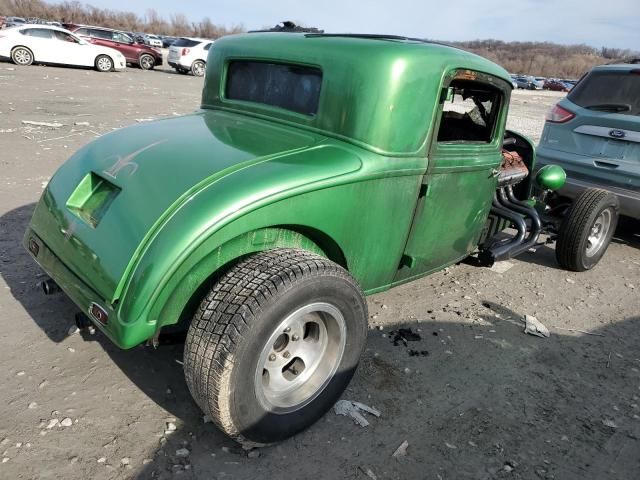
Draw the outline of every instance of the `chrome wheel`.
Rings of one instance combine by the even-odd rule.
[[[32,63],[32,56],[30,51],[24,48],[19,48],[13,51],[12,59],[15,63],[19,65],[28,65]]]
[[[313,303],[298,309],[282,321],[272,333],[262,349],[258,362],[255,377],[255,390],[259,400],[266,409],[278,413],[288,413],[302,408],[318,396],[334,376],[342,359],[346,342],[346,327],[343,315],[335,306],[327,303]]]
[[[204,76],[205,72],[205,63],[201,61],[196,61],[192,66],[192,71],[193,75],[199,77]]]
[[[113,62],[112,61],[109,57],[105,56],[100,56],[102,57],[99,57],[96,63],[97,68],[102,72],[107,72],[111,70],[113,66]]]
[[[596,219],[587,238],[586,255],[590,257],[594,256],[602,247],[606,240],[611,227],[612,217],[611,209],[604,209]]]
[[[148,55],[143,55],[140,59],[140,67],[145,70],[148,70],[153,68],[155,64],[155,62],[152,56]]]

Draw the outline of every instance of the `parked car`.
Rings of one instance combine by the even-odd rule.
[[[134,32],[133,35],[136,41],[140,44],[146,45],[152,47],[158,48],[162,48],[162,40],[158,36],[141,32]]]
[[[566,185],[559,192],[562,198],[573,199],[589,188],[601,188],[613,193],[619,201],[619,208],[622,215],[640,219],[640,67],[630,64],[596,66],[548,113],[538,150],[539,164],[559,164],[566,170],[568,177]]]
[[[126,32],[116,30],[107,28],[83,25],[66,25],[70,30],[79,36],[94,44],[112,48],[123,54],[127,63],[138,66],[146,71],[163,64],[163,58],[160,52],[146,45],[138,43]]]
[[[4,27],[7,28],[16,26],[20,26],[26,24],[26,20],[21,17],[9,16],[5,18]]]
[[[163,47],[163,42],[161,38],[159,36],[151,34],[146,34],[144,38],[145,38],[145,44],[146,44],[152,47],[161,48]]]
[[[531,77],[536,89],[543,89],[546,78],[544,77]]]
[[[531,77],[516,77],[514,80],[517,86],[517,88],[521,89],[534,90],[536,89],[536,84],[533,82]]]
[[[126,63],[124,56],[116,50],[89,43],[67,30],[57,27],[45,25],[26,25],[4,29],[0,33],[0,56],[10,58],[15,64],[25,66],[34,63],[42,63],[92,67],[102,72],[125,69]]]
[[[547,90],[556,91],[566,92],[569,90],[564,83],[561,82],[557,80],[552,79],[548,79],[544,82],[543,89]]]
[[[51,293],[57,284],[80,307],[79,326],[92,323],[123,349],[148,341],[155,343],[165,327],[188,330],[184,352],[185,380],[196,401],[219,428],[238,441],[254,446],[283,440],[312,424],[337,402],[353,375],[366,342],[368,313],[365,297],[443,269],[480,250],[479,260],[488,264],[526,252],[537,243],[541,232],[558,236],[560,264],[578,270],[592,267],[606,250],[610,236],[605,236],[596,255],[584,265],[586,247],[573,241],[593,229],[585,215],[611,212],[610,198],[588,190],[588,205],[579,199],[563,220],[546,216],[545,193],[562,185],[565,172],[551,165],[534,175],[534,145],[523,136],[504,129],[512,86],[507,71],[485,59],[453,47],[395,36],[258,33],[224,37],[212,46],[200,110],[192,114],[135,125],[100,137],[77,152],[53,175],[36,207],[24,239],[25,248],[51,277],[43,286]],[[512,224],[518,233],[497,235]]]
[[[160,37],[162,41],[162,47],[165,48],[169,48],[177,39],[177,37],[165,36],[160,36]]]
[[[169,48],[168,59],[168,64],[180,73],[188,73],[189,71],[195,76],[204,76],[205,72],[207,55],[210,48],[213,44],[213,41],[199,38],[184,38],[177,39]]]

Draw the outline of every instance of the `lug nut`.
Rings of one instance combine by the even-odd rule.
[[[284,333],[286,333],[290,332],[291,328],[290,330],[290,327],[286,327],[284,330]]]
[[[292,341],[296,341],[299,340],[299,336],[296,334],[295,333],[292,337]]]
[[[272,354],[269,355],[269,360],[271,361],[275,361],[276,359],[276,355],[272,353]]]
[[[289,351],[285,351],[283,354],[284,359],[285,358],[289,358],[291,354],[290,353]]]

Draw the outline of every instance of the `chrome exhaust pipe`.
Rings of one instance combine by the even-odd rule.
[[[52,295],[57,293],[61,291],[61,290],[57,283],[55,283],[52,279],[48,279],[41,282],[40,285],[45,295]]]

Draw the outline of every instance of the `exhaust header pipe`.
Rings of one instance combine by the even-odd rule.
[[[508,259],[523,253],[536,244],[542,229],[541,221],[537,211],[525,203],[518,200],[513,193],[512,186],[506,186],[498,189],[495,196],[491,210],[493,214],[511,221],[513,227],[517,230],[517,234],[508,242],[495,245],[486,250],[480,252],[479,259],[486,265],[491,266],[497,261]],[[530,227],[528,227],[526,221],[528,219],[530,223]],[[528,232],[527,239],[525,237]]]
[[[60,292],[61,290],[57,283],[55,283],[52,279],[48,279],[41,282],[40,285],[45,295],[52,295]]]

